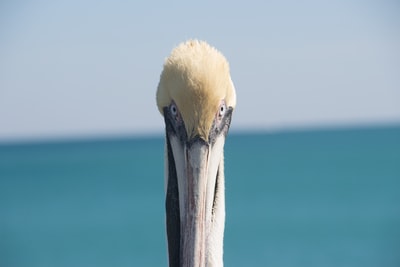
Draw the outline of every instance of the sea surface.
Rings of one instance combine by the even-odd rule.
[[[400,126],[387,127],[267,133],[230,133],[225,146],[226,198],[227,213],[224,246],[224,266],[324,267],[335,266],[370,267],[400,267]],[[11,144],[0,144],[0,267],[84,267],[167,266],[164,202],[164,138],[132,138]]]

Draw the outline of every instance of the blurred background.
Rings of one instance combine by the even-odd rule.
[[[163,120],[156,107],[155,94],[164,59],[177,44],[191,38],[205,40],[222,52],[229,61],[238,99],[229,136],[225,147],[227,213],[224,260],[227,266],[399,266],[400,261],[400,8],[398,1],[248,1],[244,3],[228,1],[191,3],[180,1],[159,2],[117,1],[20,1],[0,2],[0,266],[167,266],[164,218],[164,159]]]

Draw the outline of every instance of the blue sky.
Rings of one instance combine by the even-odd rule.
[[[195,2],[166,1],[161,3],[150,1],[27,1],[0,2],[0,141],[10,140],[142,134],[162,134],[164,125],[155,105],[155,93],[164,59],[174,46],[189,38],[206,40],[222,52],[230,63],[232,76],[237,91],[238,105],[234,115],[232,130],[276,130],[298,128],[400,123],[400,8],[396,1],[250,1]]]

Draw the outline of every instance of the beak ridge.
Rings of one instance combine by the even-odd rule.
[[[181,257],[183,266],[205,266],[205,247],[208,224],[206,220],[207,216],[207,190],[209,157],[210,145],[201,139],[197,139],[195,142],[191,142],[186,148],[186,178],[187,176],[186,187],[184,191],[186,200],[183,209],[184,213],[181,232],[183,233],[182,248],[182,253]]]

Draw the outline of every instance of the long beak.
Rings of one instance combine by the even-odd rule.
[[[183,227],[181,231],[183,235],[182,259],[183,266],[205,266],[205,243],[208,220],[207,219],[208,212],[206,212],[207,204],[207,191],[209,156],[210,149],[208,144],[197,141],[190,145],[190,147],[186,147],[186,187],[183,192],[184,204],[182,211],[184,215],[181,227]]]
[[[170,138],[175,164],[179,196],[180,230],[180,266],[205,266],[210,237],[213,230],[213,223],[214,209],[216,194],[218,190],[217,185],[218,169],[223,156],[223,151],[224,137],[220,136],[212,145],[199,138],[184,144],[174,137]]]

